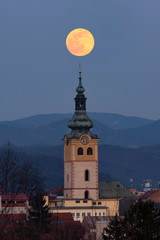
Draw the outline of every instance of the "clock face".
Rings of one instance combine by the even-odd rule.
[[[89,142],[89,138],[86,136],[82,136],[81,138],[81,142],[83,145],[87,145]]]

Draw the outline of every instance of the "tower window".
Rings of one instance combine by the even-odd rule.
[[[83,155],[83,148],[78,148],[78,155]]]
[[[93,151],[91,147],[90,146],[87,150],[87,155],[93,155]]]
[[[89,170],[85,170],[85,181],[89,181]]]
[[[85,191],[85,199],[88,199],[89,197],[89,192],[87,191]]]

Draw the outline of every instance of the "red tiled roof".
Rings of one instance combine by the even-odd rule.
[[[28,201],[28,197],[23,193],[14,194],[10,193],[6,194],[3,194],[2,197],[2,201],[15,200],[16,201],[17,200]]]
[[[57,197],[55,196],[47,196],[49,197],[49,201],[52,201],[57,199]]]
[[[58,186],[46,192],[46,195],[49,196],[54,196],[52,197],[59,195],[63,195],[63,191],[64,187],[59,185]]]
[[[149,200],[153,201],[157,203],[160,202],[160,190],[150,190],[152,191],[148,191],[141,196],[140,199],[143,200]]]
[[[48,224],[51,228],[51,233],[47,233],[41,234],[41,239],[46,240],[44,239],[52,240],[54,235],[54,231],[58,231],[59,232],[55,232],[56,240],[62,240],[61,236],[61,232],[63,232],[65,236],[66,232],[66,230],[69,229],[68,235],[69,234],[74,234],[76,231],[80,237],[81,239],[84,235],[84,232],[82,227],[80,223],[74,221],[72,217],[71,213],[53,213],[51,217],[52,221]],[[5,239],[12,240],[14,235],[16,236],[16,232],[13,231],[19,222],[24,222],[24,226],[26,227],[30,226],[27,224],[29,224],[26,220],[26,215],[24,214],[8,214],[4,215],[3,213],[3,220],[0,215],[0,220],[3,222],[0,222],[0,227],[3,225],[5,231],[9,233],[13,233],[13,235],[6,235],[10,237],[8,238],[3,238],[2,236],[2,239]],[[55,225],[56,223],[56,228],[54,227]]]
[[[81,236],[81,238],[84,236],[85,232],[84,227],[83,229],[82,225],[80,221],[75,221],[74,223],[78,231],[80,236]]]
[[[71,224],[75,222],[74,221],[71,213],[69,212],[67,213],[53,213],[51,217],[52,221],[52,222],[57,221],[61,221],[67,224]]]
[[[0,220],[4,221],[5,220],[9,220],[16,221],[17,220],[22,221],[26,220],[27,215],[25,214],[1,214],[0,216]]]
[[[53,213],[51,219],[52,219],[50,223],[51,228],[54,229],[54,225],[56,225],[56,229],[58,229],[59,233],[62,231],[67,230],[68,228],[73,231],[71,234],[75,233],[74,232],[74,231],[79,235],[80,239],[82,239],[84,235],[84,233],[85,233],[83,228],[80,222],[78,221],[75,222],[73,219],[72,215],[69,211],[68,213]],[[63,239],[59,238],[57,239],[61,240]],[[61,236],[60,234],[59,236]]]
[[[137,188],[129,188],[129,191],[134,194],[137,192],[136,189]]]

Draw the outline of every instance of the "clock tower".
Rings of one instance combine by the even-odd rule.
[[[82,85],[81,69],[79,72],[79,84],[76,90],[77,94],[75,98],[75,112],[72,118],[68,123],[68,127],[72,130],[70,133],[64,136],[64,199],[91,199],[98,200],[99,195],[98,184],[98,142],[99,138],[89,130],[93,127],[93,122],[89,118],[86,112],[86,98],[84,94],[85,89]]]

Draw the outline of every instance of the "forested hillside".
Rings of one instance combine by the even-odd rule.
[[[157,146],[139,148],[135,149],[109,145],[99,145],[99,180],[108,180],[115,179],[121,181],[129,187],[129,179],[133,177],[133,184],[140,189],[142,181],[145,179],[151,178],[153,182],[153,186],[156,186],[159,179],[160,159],[160,145],[155,145]],[[57,146],[50,145],[46,146],[16,147],[12,146],[12,148],[16,153],[16,161],[30,161],[43,172],[47,179],[46,184],[46,189],[49,189],[59,184],[63,184],[63,145]],[[0,150],[0,157],[4,156],[7,147],[2,146]]]

